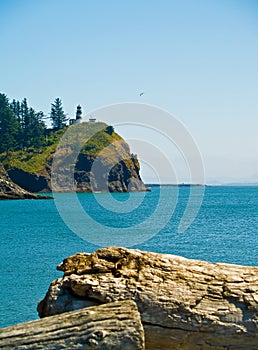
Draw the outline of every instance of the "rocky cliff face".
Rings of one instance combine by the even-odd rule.
[[[9,177],[1,163],[0,164],[0,199],[49,199],[50,197],[35,195],[37,194],[30,193],[14,183],[12,181]]]
[[[248,267],[226,264],[216,264],[169,255],[165,255],[122,248],[103,248],[91,254],[80,253],[65,259],[57,268],[64,272],[64,277],[53,281],[44,299],[39,304],[38,309],[39,315],[43,317],[81,308],[116,301],[130,299],[135,301],[140,312],[145,333],[146,349],[159,350],[210,350],[243,349],[254,350],[258,348],[258,267]]]
[[[55,189],[63,192],[72,190],[64,185],[60,185],[66,181],[66,173],[69,173],[71,167],[75,167],[72,175],[74,179],[74,189],[78,192],[106,191],[115,192],[140,191],[147,191],[140,177],[140,165],[136,156],[131,154],[128,144],[117,134],[104,123],[84,123],[76,126],[70,127],[66,138],[46,149],[40,152],[45,155],[42,158],[40,166],[36,168],[29,167],[28,164],[38,164],[39,154],[17,154],[6,160],[4,164],[11,179],[26,190],[34,192],[48,192],[52,191],[51,181],[53,157],[58,165],[58,174],[57,174],[59,185]],[[75,149],[81,141],[81,149],[78,155],[74,158]],[[13,160],[15,156],[19,161]]]

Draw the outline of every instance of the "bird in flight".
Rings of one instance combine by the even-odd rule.
[[[143,92],[142,92],[138,95],[141,96],[145,93]]]

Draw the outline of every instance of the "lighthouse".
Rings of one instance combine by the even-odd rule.
[[[82,122],[82,109],[80,105],[77,106],[76,114],[76,118],[75,123],[77,124]]]
[[[77,106],[76,114],[76,118],[74,119],[70,119],[69,121],[69,125],[72,125],[82,123],[83,119],[82,118],[82,109],[80,105]]]

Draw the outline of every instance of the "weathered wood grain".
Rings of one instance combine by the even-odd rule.
[[[87,306],[89,302],[98,304],[130,299],[136,302],[140,311],[146,339],[146,349],[201,350],[211,349],[216,350],[258,350],[258,267],[250,267],[218,263],[214,264],[202,261],[186,259],[181,257],[112,247],[101,249],[91,254],[81,253],[66,259],[57,267],[64,272],[64,277],[57,280],[52,283],[45,298],[39,305],[38,310],[41,317],[58,313],[80,307]]]
[[[81,309],[77,311],[69,312],[54,316],[5,328],[0,330],[0,349],[15,349],[20,350],[31,349],[35,350],[40,349],[52,350],[57,349],[83,349],[87,350],[91,349],[98,350],[139,350],[144,349],[144,333],[139,314],[136,304],[132,301],[121,301],[103,305]]]

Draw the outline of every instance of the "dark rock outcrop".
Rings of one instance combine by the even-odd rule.
[[[50,192],[48,174],[44,175],[35,174],[27,172],[21,169],[17,168],[14,167],[14,168],[9,169],[8,174],[12,180],[14,182],[23,188],[29,191],[34,192]]]
[[[5,170],[1,163],[0,164],[0,200],[7,199],[51,199],[51,197],[47,196],[42,196],[31,193],[25,190],[13,182],[8,175]]]
[[[122,248],[102,248],[92,254],[80,253],[65,259],[57,268],[64,272],[64,277],[53,281],[45,297],[38,305],[38,312],[41,317],[57,314],[93,304],[97,305],[122,300],[130,299],[136,302],[140,311],[145,333],[146,349],[204,350],[208,349],[219,350],[233,349],[254,350],[258,348],[258,267],[250,267],[218,263],[214,264],[208,262],[193,260],[171,255],[165,255]]]

